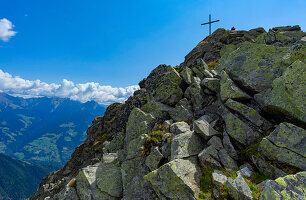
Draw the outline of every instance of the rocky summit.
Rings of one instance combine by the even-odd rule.
[[[185,58],[183,63],[175,67],[160,65],[139,83],[140,89],[123,104],[117,103],[111,104],[107,109],[104,116],[94,119],[92,126],[88,128],[86,141],[78,146],[68,162],[58,171],[50,173],[44,178],[35,194],[30,199],[82,200],[99,199],[178,199],[185,200],[200,199],[271,200],[306,199],[306,41],[306,33],[301,30],[299,26],[274,27],[267,32],[262,27],[246,31],[233,31],[219,29],[199,43]]]

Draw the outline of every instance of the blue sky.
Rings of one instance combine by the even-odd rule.
[[[228,29],[234,26],[238,29],[246,30],[258,27],[270,28],[275,26],[299,24],[304,31],[306,26],[306,0],[300,0],[238,0],[232,1],[218,0],[151,0],[111,0],[55,0],[51,1],[37,0],[2,0],[0,8],[0,19],[6,18],[14,24],[13,30],[18,33],[6,42],[0,40],[0,69],[14,76],[19,76],[27,80],[40,80],[47,83],[60,83],[64,79],[77,83],[97,82],[101,85],[110,85],[114,87],[124,87],[137,84],[141,79],[145,77],[159,64],[169,64],[174,66],[183,62],[184,56],[199,42],[208,35],[208,28],[199,25],[208,20],[208,14],[211,13],[213,19],[218,19],[222,21],[213,25],[213,30],[220,27]]]

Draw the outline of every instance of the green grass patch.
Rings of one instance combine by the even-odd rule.
[[[200,180],[200,187],[199,200],[203,200],[207,198],[212,196],[213,191],[212,174],[214,170],[214,168],[203,167],[201,168],[202,174],[202,176]]]
[[[142,152],[143,155],[149,155],[152,145],[153,146],[159,145],[162,141],[162,139],[164,135],[167,132],[163,130],[154,130],[156,131],[152,131],[147,135],[149,136],[146,140],[144,146],[145,147],[143,151]]]

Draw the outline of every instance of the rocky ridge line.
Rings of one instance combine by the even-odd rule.
[[[45,177],[32,199],[207,199],[211,198],[218,199],[304,199],[305,195],[306,143],[305,91],[306,85],[306,33],[300,30],[299,26],[291,27],[276,27],[266,32],[261,28],[245,31],[228,31],[219,29],[201,42],[185,57],[185,61],[175,68],[162,64],[152,71],[148,77],[139,83],[141,88],[123,104],[116,103],[109,106],[104,116],[96,118],[87,132],[89,138],[75,150],[71,158],[62,169]]]

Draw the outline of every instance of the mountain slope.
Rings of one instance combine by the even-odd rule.
[[[199,43],[185,58],[185,62],[175,68],[161,64],[139,83],[141,89],[135,92],[124,104],[116,103],[109,106],[104,115],[93,120],[93,124],[88,130],[88,137],[75,151],[62,169],[45,177],[37,191],[30,199],[93,199],[227,199],[243,200],[260,199],[306,199],[306,150],[305,146],[306,132],[306,95],[306,33],[300,30],[299,26],[288,27],[276,27],[266,32],[261,28],[245,31],[231,31],[219,29]]]
[[[84,141],[87,136],[85,131],[91,123],[90,119],[104,114],[105,108],[94,102],[81,103],[67,99],[55,98],[33,98],[27,99],[16,97],[1,93],[0,98],[0,152],[19,159],[35,163],[60,166],[68,160],[75,147]]]
[[[0,199],[3,200],[9,200],[9,199],[13,200],[24,199],[28,197],[34,193],[39,184],[41,180],[46,174],[54,169],[49,167],[32,164],[14,159],[11,158],[0,153]]]

